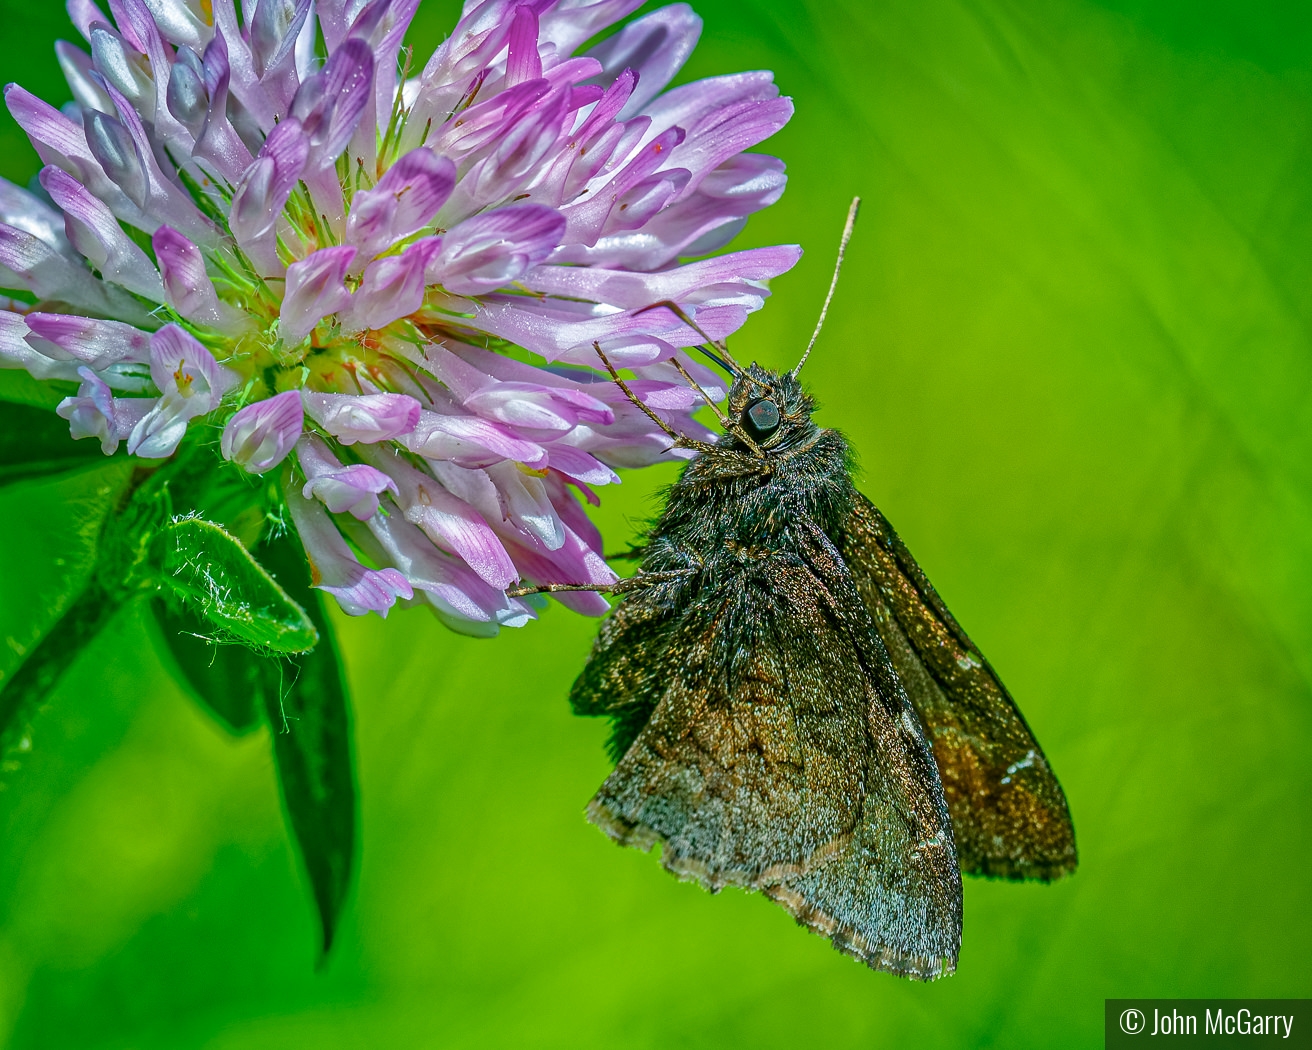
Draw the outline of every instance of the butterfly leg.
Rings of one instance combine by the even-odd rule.
[[[600,346],[599,342],[594,341],[594,348],[610,376],[631,403],[646,415],[665,433],[672,439],[676,447],[689,448],[699,452],[704,452],[716,447],[708,443],[698,441],[679,434],[673,429],[633,393],[631,389],[618,373]]]
[[[506,590],[507,597],[522,597],[533,594],[578,591],[588,591],[600,593],[621,594],[646,586],[677,580],[698,573],[697,569],[689,568],[677,570],[643,573],[605,585],[552,583],[513,588]]]

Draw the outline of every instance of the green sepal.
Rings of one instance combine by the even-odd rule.
[[[282,693],[264,693],[282,799],[316,903],[321,924],[323,954],[330,950],[351,879],[355,848],[356,798],[349,696],[336,642],[319,592],[311,589],[307,558],[296,538],[284,535],[259,547],[260,557],[287,590],[305,607],[318,630],[320,642],[312,652],[286,658]]]
[[[258,649],[288,654],[308,651],[316,645],[320,634],[304,608],[290,597],[239,541],[220,526],[197,517],[181,517],[168,522],[153,542],[152,559],[159,568],[159,583],[164,593],[181,601],[192,613],[207,620],[213,628]]]
[[[177,675],[201,706],[234,735],[243,735],[258,727],[270,697],[276,699],[286,676],[284,664],[263,656],[243,644],[225,644],[212,637],[215,633],[209,622],[198,617],[186,608],[170,608],[167,602],[157,598],[150,603],[166,650],[172,658]]]
[[[70,436],[68,422],[46,408],[8,402],[0,405],[0,485],[76,468],[105,457],[98,442],[93,440],[73,441]]]

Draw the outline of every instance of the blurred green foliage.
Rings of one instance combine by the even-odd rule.
[[[1055,887],[968,882],[959,975],[925,987],[868,972],[797,928],[770,902],[731,891],[714,898],[666,876],[652,858],[614,848],[582,820],[582,807],[606,773],[602,725],[570,717],[565,697],[596,625],[555,607],[537,624],[486,643],[448,634],[423,612],[337,622],[354,697],[361,818],[360,874],[328,965],[316,973],[317,920],[283,828],[266,732],[234,739],[188,700],[159,657],[145,611],[123,613],[73,668],[35,723],[30,753],[1,776],[0,1039],[17,1048],[645,1046],[1098,1047],[1105,996],[1308,996],[1312,680],[1312,24],[1303,5],[1137,0],[709,0],[696,4],[708,25],[688,75],[772,67],[799,112],[768,148],[789,162],[791,189],[740,243],[803,242],[809,253],[735,343],[735,354],[777,367],[795,360],[814,321],[848,197],[866,198],[843,284],[806,378],[862,456],[864,490],[883,508],[1020,702],[1067,790],[1080,838],[1082,869]],[[10,672],[52,616],[44,602],[85,571],[87,520],[119,467],[0,488],[0,668]],[[49,42],[73,34],[57,5],[3,0],[0,74],[57,101],[65,98]],[[608,492],[600,515],[613,544],[625,542],[670,475],[653,469]],[[37,163],[8,118],[0,126],[0,174],[26,182]],[[412,39],[422,57],[454,21],[454,4],[425,0]]]

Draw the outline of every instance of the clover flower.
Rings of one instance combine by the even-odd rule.
[[[792,112],[766,72],[717,77],[665,91],[697,41],[701,21],[681,3],[641,17],[580,54],[583,45],[636,9],[639,0],[470,1],[452,35],[416,74],[402,39],[420,0],[258,0],[239,19],[234,0],[110,0],[111,21],[91,0],[69,0],[68,9],[90,52],[61,42],[56,51],[75,101],[59,110],[12,84],[5,101],[46,165],[31,192],[0,181],[0,285],[20,292],[0,313],[0,365],[79,385],[58,408],[73,435],[146,459],[167,459],[202,421],[224,458],[255,474],[274,471],[317,583],[353,615],[421,596],[450,627],[477,634],[528,621],[538,604],[505,593],[518,583],[606,584],[614,579],[582,505],[622,467],[648,466],[671,452],[668,438],[597,368],[597,348],[631,374],[634,393],[679,432],[706,435],[692,416],[699,401],[669,362],[702,337],[661,301],[673,301],[711,338],[727,337],[763,302],[767,281],[796,262],[796,247],[766,248],[683,262],[718,250],[785,187],[781,161],[744,152],[780,128]],[[599,595],[578,591],[559,600],[585,613],[605,610]],[[682,360],[714,397],[724,390],[713,372]]]

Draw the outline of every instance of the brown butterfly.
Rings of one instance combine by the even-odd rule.
[[[1047,881],[1075,870],[1077,855],[1066,799],[1037,742],[1005,687],[944,604],[884,516],[854,487],[847,441],[812,421],[813,402],[796,380],[803,361],[789,374],[736,366],[720,343],[706,351],[734,375],[721,439],[709,445],[670,435],[698,452],[670,491],[663,514],[648,536],[639,573],[613,588],[619,599],[570,695],[575,712],[612,718],[610,749],[618,764],[589,805],[588,817],[619,843],[646,849],[658,843],[665,868],[714,892],[727,885],[761,891],[809,927],[873,968],[928,981],[955,970],[962,930],[962,873]],[[839,251],[840,262],[859,203],[854,201]]]

